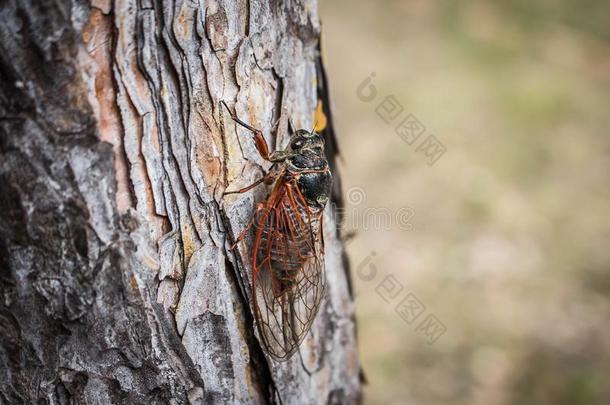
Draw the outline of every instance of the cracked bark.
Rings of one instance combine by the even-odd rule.
[[[333,203],[326,211],[326,240],[328,292],[312,330],[296,356],[282,364],[266,357],[259,343],[250,310],[248,242],[230,252],[230,243],[246,224],[256,202],[265,197],[265,186],[247,194],[222,198],[224,189],[244,186],[259,177],[267,165],[258,155],[249,134],[234,125],[218,101],[226,100],[243,119],[262,129],[271,147],[286,145],[289,117],[297,127],[312,128],[316,103],[322,98],[327,119],[330,115],[319,49],[320,28],[315,1],[210,1],[110,0],[75,1],[6,0],[0,6],[0,332],[0,403],[350,403],[360,401],[359,362],[356,349],[354,307],[349,285],[349,270],[332,212],[342,206],[335,160],[337,149],[330,118],[325,133],[335,180]]]

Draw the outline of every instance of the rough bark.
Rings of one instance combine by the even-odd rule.
[[[315,1],[91,0],[91,4],[75,0],[7,0],[0,2],[0,402],[7,403],[281,403],[351,403],[359,400],[360,388],[353,301],[351,297],[347,264],[332,212],[341,202],[338,181],[334,190],[334,206],[327,207],[325,229],[328,291],[312,330],[297,355],[283,364],[267,358],[258,340],[250,307],[251,287],[247,242],[230,251],[230,244],[247,223],[255,203],[265,197],[265,186],[243,195],[223,197],[223,190],[251,184],[269,166],[259,157],[248,133],[236,127],[218,102],[225,99],[243,119],[262,129],[271,147],[285,145],[289,117],[298,127],[311,128],[317,101],[323,99],[326,115],[330,117],[319,49],[320,28]],[[334,136],[330,120],[325,133],[336,180]]]

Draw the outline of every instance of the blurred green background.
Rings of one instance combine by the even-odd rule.
[[[352,198],[352,216],[383,207],[395,213],[403,206],[414,212],[409,226],[374,227],[347,217],[347,228],[358,231],[348,247],[354,273],[361,357],[367,380],[365,403],[374,404],[610,404],[610,137],[610,1],[408,1],[322,0],[323,50],[332,92],[334,117],[341,148],[344,191],[366,192],[364,202]],[[402,116],[411,113],[427,128],[424,135],[411,147],[394,132],[395,123],[387,124],[374,112],[381,99],[392,94],[405,108]],[[409,292],[425,306],[424,312],[409,325],[394,309]],[[416,145],[432,133],[447,150],[433,166]],[[447,330],[432,343],[418,325],[432,314]],[[375,71],[376,100],[364,103],[356,94],[359,84]],[[404,288],[387,302],[376,291],[389,275]]]

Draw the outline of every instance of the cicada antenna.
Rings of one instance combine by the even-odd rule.
[[[314,133],[315,130],[317,126],[318,121],[316,117],[316,120],[314,121],[314,125],[311,131],[310,132],[310,133]]]

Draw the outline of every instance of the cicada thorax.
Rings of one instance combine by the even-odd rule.
[[[318,208],[323,209],[329,199],[332,182],[332,177],[324,151],[320,148],[315,148],[306,150],[287,159],[287,172],[286,176],[290,179],[295,179],[298,190],[310,208]]]

